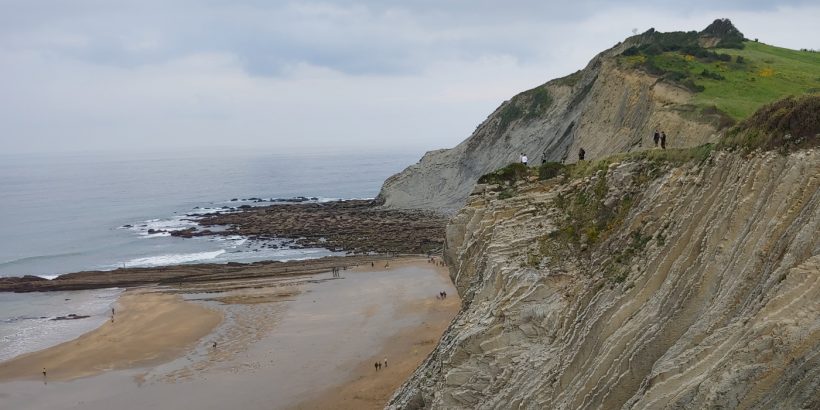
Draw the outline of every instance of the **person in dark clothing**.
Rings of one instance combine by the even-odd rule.
[[[660,138],[660,134],[656,129],[654,133],[653,140],[656,148],[658,146]]]
[[[582,147],[581,149],[580,147],[578,155],[579,157],[579,161],[583,161],[585,157],[585,151]]]
[[[666,140],[667,138],[665,132],[662,132],[660,137],[661,147],[662,149],[666,149]]]

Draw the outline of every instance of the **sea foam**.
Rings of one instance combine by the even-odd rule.
[[[202,252],[178,254],[169,254],[146,257],[136,258],[125,262],[126,267],[151,267],[208,261],[216,258],[226,252],[223,248],[219,250]]]

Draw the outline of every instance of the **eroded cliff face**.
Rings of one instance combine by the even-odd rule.
[[[645,160],[613,164],[589,177],[519,183],[515,197],[500,200],[495,190],[478,188],[448,226],[447,253],[453,279],[463,299],[463,307],[433,353],[394,396],[389,408],[605,408],[820,408],[820,189],[820,152],[815,148],[786,154],[714,152],[707,160],[677,166]]]
[[[454,148],[428,152],[419,162],[386,180],[378,197],[387,207],[426,209],[453,212],[463,206],[472,186],[480,176],[518,160],[521,153],[527,153],[530,163],[539,163],[543,160],[575,162],[579,148],[585,148],[587,160],[615,153],[644,149],[654,144],[651,139],[655,129],[662,129],[669,135],[669,147],[687,147],[715,141],[718,136],[719,120],[694,114],[693,95],[689,91],[662,81],[641,71],[619,67],[615,57],[628,47],[641,41],[640,37],[634,37],[598,55],[582,70],[570,76],[554,80],[532,90],[524,92],[505,102],[482,123],[470,137]]]

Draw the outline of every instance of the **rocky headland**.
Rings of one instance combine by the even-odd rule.
[[[389,408],[559,408],[820,408],[820,174],[820,96],[783,100],[766,107],[728,133],[720,145],[674,150],[653,150],[565,166],[547,167],[548,172],[497,173],[484,179],[448,226],[445,257],[451,267],[450,274],[463,300],[463,307],[433,353],[391,400]]]
[[[745,40],[742,33],[727,19],[719,19],[701,31],[660,33],[652,29],[629,38],[598,54],[581,70],[520,93],[505,101],[481,123],[469,137],[453,148],[430,151],[416,163],[386,180],[377,199],[387,207],[431,209],[453,213],[463,207],[475,183],[481,176],[518,160],[521,153],[526,153],[532,166],[545,162],[575,163],[582,147],[586,153],[586,160],[596,159],[619,153],[640,151],[654,146],[653,133],[657,130],[668,134],[668,148],[680,148],[718,142],[722,134],[737,121],[746,117],[760,106],[786,96],[817,92],[820,88],[820,74],[812,54],[783,49]]]

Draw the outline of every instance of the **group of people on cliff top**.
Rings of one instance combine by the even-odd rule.
[[[666,143],[667,137],[664,131],[660,131],[660,132],[656,129],[653,136],[653,140],[656,148],[660,145],[661,149],[666,149]],[[521,153],[520,157],[520,161],[524,166],[528,165],[528,158],[525,153]],[[583,161],[585,158],[585,151],[583,148],[579,148],[578,157],[579,161]],[[542,159],[542,164],[546,162],[546,150]]]
[[[659,142],[662,149],[666,149],[666,140],[667,138],[665,132],[660,132],[656,129],[654,133],[653,140],[656,148],[657,146],[658,148]]]

